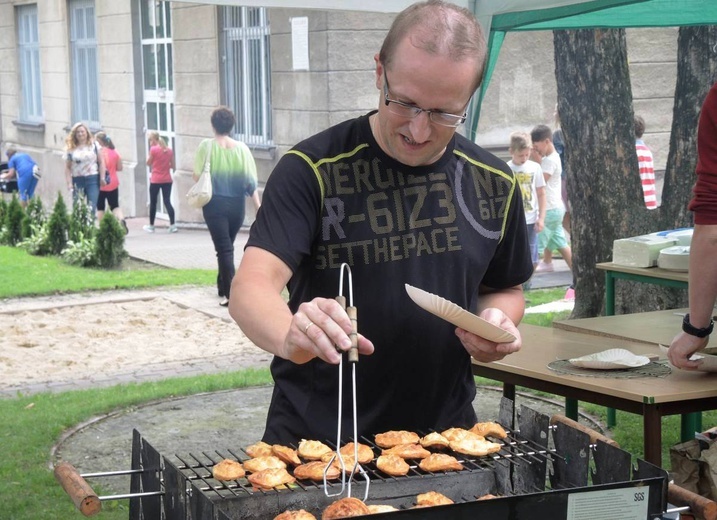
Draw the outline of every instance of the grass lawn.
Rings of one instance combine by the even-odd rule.
[[[54,478],[49,468],[50,450],[64,431],[93,417],[159,399],[271,383],[269,370],[245,370],[225,374],[173,379],[158,382],[99,389],[0,399],[0,497],[4,497],[0,518],[11,520],[35,520],[39,519],[72,520],[81,516]],[[215,270],[174,270],[130,263],[122,269],[106,271],[72,267],[55,258],[31,256],[16,248],[0,247],[0,298],[118,288],[126,289],[169,285],[211,285],[215,283]],[[622,447],[637,456],[642,456],[642,420],[640,416],[618,412],[618,423],[612,434]],[[668,448],[679,441],[679,416],[663,418],[663,460],[669,465]],[[128,516],[127,501],[103,502],[102,519],[126,520]],[[532,290],[528,294],[532,306],[563,298],[565,288]],[[526,315],[524,322],[549,326],[553,320],[569,317],[568,312],[551,315]],[[605,420],[605,408],[581,403],[583,409]],[[717,423],[717,411],[703,414],[705,428]],[[499,384],[494,381],[478,379],[479,384]]]

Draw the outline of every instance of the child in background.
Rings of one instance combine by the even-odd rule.
[[[537,163],[529,159],[531,151],[531,138],[526,132],[513,132],[510,136],[510,142],[509,149],[512,159],[507,163],[514,173],[521,190],[526,222],[528,231],[529,244],[534,272],[539,262],[537,234],[543,229],[546,208],[545,183],[541,166]],[[529,280],[522,285],[526,290],[530,288],[531,281]]]
[[[110,137],[104,132],[98,132],[94,137],[101,146],[101,152],[104,158],[107,173],[109,176],[109,180],[106,185],[101,187],[98,200],[98,204],[97,217],[100,222],[108,206],[123,227],[126,235],[129,231],[121,209],[119,205],[119,179],[116,173],[123,170],[122,160],[115,148],[114,144]]]

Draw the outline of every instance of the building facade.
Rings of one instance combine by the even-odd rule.
[[[48,207],[60,193],[67,196],[62,155],[68,130],[76,121],[85,121],[93,131],[104,130],[113,140],[125,166],[120,175],[120,202],[126,217],[145,217],[148,213],[147,131],[158,130],[175,151],[177,168],[172,196],[179,224],[202,224],[202,214],[184,203],[184,195],[190,186],[195,152],[201,140],[213,136],[209,118],[212,109],[220,104],[232,107],[238,119],[234,137],[248,143],[256,159],[261,187],[282,154],[297,142],[333,124],[375,108],[380,100],[374,77],[374,57],[391,22],[392,14],[210,5],[150,0],[0,0],[0,137],[2,153],[10,144],[32,155],[44,172],[36,192]],[[485,100],[475,141],[504,154],[510,132],[543,123],[552,125],[556,96],[551,32],[508,34]],[[628,30],[628,37],[635,108],[647,121],[646,142],[653,148],[657,169],[664,169],[668,148],[676,69],[676,29]],[[247,206],[247,224],[253,220],[251,204]]]

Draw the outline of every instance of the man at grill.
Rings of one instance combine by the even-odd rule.
[[[483,362],[496,361],[521,348],[520,334],[516,328],[525,308],[521,284],[533,273],[520,192],[512,171],[505,163],[456,132],[465,121],[468,104],[483,77],[486,49],[483,32],[472,13],[444,1],[433,0],[412,5],[396,17],[375,60],[375,82],[379,97],[378,110],[339,124],[300,143],[283,156],[267,182],[262,208],[253,227],[231,291],[230,314],[256,345],[274,354],[271,369],[275,383],[264,439],[271,443],[296,443],[302,439],[334,439],[337,427],[338,367],[341,353],[349,348],[350,319],[334,298],[338,295],[340,264],[349,263],[353,280],[353,304],[358,310],[357,421],[360,436],[396,429],[424,431],[476,423],[471,357]],[[517,336],[517,341],[497,344],[454,326],[415,305],[404,289],[405,283],[443,297]],[[351,431],[352,376],[345,362],[343,432]],[[288,306],[281,294],[288,285]]]

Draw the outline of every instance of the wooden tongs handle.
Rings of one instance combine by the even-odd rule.
[[[54,472],[55,477],[73,502],[76,508],[85,516],[91,516],[100,512],[101,508],[101,503],[97,495],[86,481],[79,473],[74,466],[66,462],[61,462],[55,467]]]
[[[348,335],[351,342],[351,346],[348,355],[348,362],[357,363],[359,358],[358,349],[357,315],[357,309],[355,306],[347,307],[346,298],[340,294],[336,299],[347,313],[351,322],[351,333]]]

